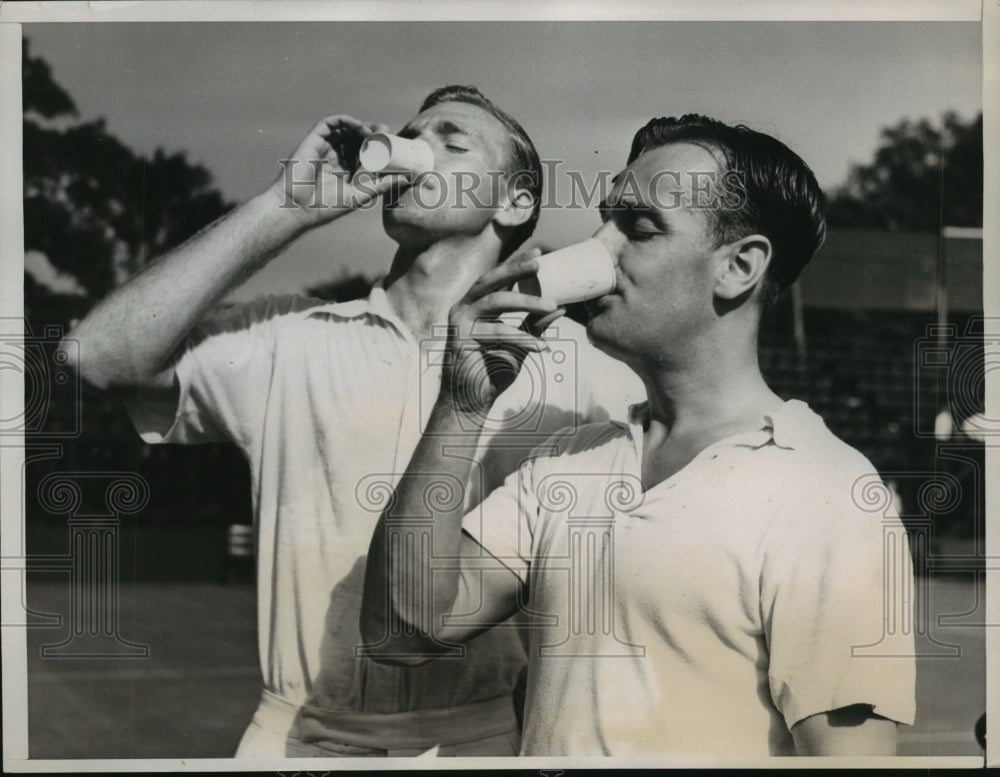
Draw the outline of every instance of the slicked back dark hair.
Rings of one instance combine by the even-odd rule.
[[[498,120],[506,128],[509,141],[507,171],[508,181],[529,192],[533,199],[531,218],[513,230],[504,243],[501,258],[507,258],[532,235],[539,219],[542,193],[542,167],[538,153],[529,136],[517,121],[487,98],[474,86],[451,85],[437,89],[427,96],[420,107],[420,113],[438,104],[450,102],[462,102],[481,108]]]
[[[711,209],[717,246],[757,233],[769,238],[772,245],[772,257],[764,279],[761,297],[764,307],[772,305],[782,291],[791,285],[825,240],[826,232],[825,215],[826,199],[811,170],[800,157],[777,139],[741,124],[733,126],[696,114],[687,114],[680,117],[654,118],[634,136],[628,160],[629,165],[645,151],[672,143],[686,142],[700,145],[710,152],[720,152],[725,161],[724,179],[737,182],[739,196],[717,196]]]

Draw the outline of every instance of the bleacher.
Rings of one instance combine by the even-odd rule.
[[[982,317],[968,314],[950,317],[948,324],[956,334],[944,349],[938,343],[934,312],[849,310],[812,307],[803,310],[804,345],[796,342],[789,321],[792,313],[787,303],[773,312],[762,328],[759,348],[761,369],[770,386],[782,397],[803,399],[821,416],[833,433],[866,455],[883,478],[896,480],[903,503],[915,511],[921,483],[918,473],[955,472],[963,484],[960,503],[935,526],[935,539],[972,538],[982,515],[982,489],[969,481],[969,468],[941,455],[940,443],[962,446],[962,454],[979,462],[983,447],[955,430],[946,442],[935,437],[935,418],[947,408],[957,424],[966,416],[982,410],[984,355],[982,340],[961,337],[981,330]],[[941,351],[948,350],[951,366],[938,364]]]
[[[234,445],[221,443],[187,446],[144,444],[137,436],[120,403],[88,395],[76,396],[72,386],[53,386],[44,418],[38,418],[39,428],[29,435],[26,455],[24,499],[28,556],[60,555],[69,552],[69,518],[109,515],[106,487],[119,475],[142,478],[150,497],[139,513],[120,516],[117,529],[119,561],[123,581],[214,581],[233,578],[229,573],[228,538],[231,524],[252,524],[250,476],[246,461]],[[63,473],[80,488],[81,503],[70,513],[54,509],[41,492],[48,476]],[[247,579],[243,570],[237,577]]]

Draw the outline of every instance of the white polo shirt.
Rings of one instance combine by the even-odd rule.
[[[176,367],[181,392],[177,408],[145,403],[131,414],[144,441],[180,443],[233,440],[245,454],[251,469],[257,548],[259,648],[265,691],[289,704],[350,713],[380,715],[474,703],[509,694],[524,663],[523,647],[512,629],[497,629],[472,641],[465,661],[440,661],[410,670],[380,665],[355,656],[366,553],[376,521],[416,445],[439,389],[441,340],[419,345],[389,306],[383,289],[375,288],[369,298],[335,305],[301,297],[271,297],[229,310],[205,322],[190,338]],[[574,419],[607,420],[608,412],[645,396],[636,375],[589,345],[582,326],[561,320],[546,333],[553,350],[530,360],[491,413],[491,432],[477,448],[477,435],[470,431],[470,446],[490,467],[479,472],[468,499],[470,505],[501,482],[544,439]],[[365,730],[355,715],[350,721],[352,729]],[[597,384],[577,379],[596,375]]]
[[[522,755],[714,755],[757,756],[795,754],[790,727],[810,715],[854,704],[871,704],[878,715],[912,724],[915,708],[915,666],[910,614],[912,577],[905,532],[888,498],[872,506],[873,466],[859,453],[835,437],[804,403],[792,400],[764,419],[758,432],[733,436],[705,449],[680,471],[643,493],[641,482],[642,437],[648,406],[637,406],[631,424],[599,424],[579,431],[563,455],[543,455],[526,464],[465,518],[464,529],[527,583],[533,619]]]

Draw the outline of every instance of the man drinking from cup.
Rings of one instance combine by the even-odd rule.
[[[414,170],[374,177],[356,169],[361,142],[390,128],[337,114],[315,124],[274,184],[151,265],[103,301],[68,335],[80,344],[77,369],[87,387],[125,399],[138,430],[147,442],[192,443],[226,439],[240,446],[251,467],[257,557],[259,654],[264,685],[260,705],[238,748],[237,756],[411,755],[419,753],[509,755],[518,750],[518,726],[512,693],[526,662],[515,629],[500,628],[471,642],[462,660],[411,669],[376,665],[362,653],[358,628],[365,554],[378,512],[377,499],[403,472],[438,392],[442,367],[436,329],[477,278],[511,254],[532,233],[540,211],[541,173],[537,151],[520,125],[472,87],[446,87],[432,93],[399,135],[429,149],[433,175]],[[512,382],[489,425],[491,438],[465,453],[475,472],[458,486],[463,501],[472,504],[537,444],[559,427],[615,412],[629,392],[640,393],[627,370],[590,348],[580,328],[561,324],[550,350],[533,355],[522,380]],[[210,311],[228,292],[302,234],[370,205],[382,196],[384,230],[398,244],[388,274],[366,299],[337,304],[300,297],[270,297],[214,314]],[[522,182],[490,197],[497,179]],[[600,385],[577,382],[581,375],[600,375]]]
[[[875,471],[862,455],[836,438],[802,401],[781,399],[767,386],[758,367],[757,334],[762,312],[796,277],[825,239],[824,197],[807,165],[782,143],[760,132],[693,115],[650,121],[634,138],[626,169],[617,176],[595,236],[615,258],[616,288],[593,302],[588,332],[595,344],[639,373],[649,400],[633,407],[628,421],[582,427],[566,447],[543,446],[472,512],[454,502],[424,500],[444,481],[464,478],[469,463],[441,451],[462,444],[487,415],[501,388],[482,364],[499,353],[509,360],[524,358],[534,343],[496,318],[516,309],[553,321],[560,313],[557,303],[510,288],[538,274],[539,260],[529,256],[487,272],[450,312],[450,359],[430,422],[374,533],[368,559],[362,632],[383,661],[418,663],[435,653],[445,656],[522,605],[528,619],[529,663],[522,755],[882,755],[895,753],[897,724],[914,721],[914,665],[909,593],[913,588],[905,532],[891,505],[872,513],[857,492]]]

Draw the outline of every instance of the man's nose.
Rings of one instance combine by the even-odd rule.
[[[625,240],[623,235],[611,219],[603,224],[591,237],[601,242],[605,247],[614,259],[616,265],[618,264],[622,251]]]
[[[437,161],[440,157],[443,145],[443,140],[428,127],[419,133],[416,138],[425,142],[430,146],[436,168]]]

